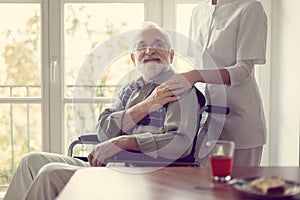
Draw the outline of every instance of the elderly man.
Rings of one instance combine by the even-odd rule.
[[[197,134],[198,124],[198,117],[197,112],[199,107],[195,89],[188,90],[179,100],[176,96],[176,91],[172,92],[162,83],[175,74],[171,66],[174,55],[168,34],[158,27],[152,24],[148,25],[140,30],[135,40],[134,50],[131,54],[131,58],[136,68],[143,76],[123,87],[116,102],[112,108],[107,109],[100,115],[97,127],[98,136],[101,142],[95,148],[88,156],[88,163],[80,160],[61,155],[46,153],[30,153],[23,158],[12,180],[4,200],[15,199],[54,199],[60,192],[76,170],[83,167],[98,166],[103,166],[106,160],[111,157],[122,151],[133,150],[147,155],[154,158],[161,157],[174,160],[187,155],[191,152],[193,137]]]

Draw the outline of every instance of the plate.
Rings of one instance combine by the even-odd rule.
[[[280,193],[268,194],[263,193],[259,190],[252,186],[251,185],[250,183],[255,179],[260,178],[258,177],[252,177],[254,178],[237,179],[233,186],[233,188],[242,193],[256,197],[263,198],[271,198],[278,199],[291,197],[300,194],[300,183],[295,182],[287,180],[285,180],[286,184],[284,193]]]

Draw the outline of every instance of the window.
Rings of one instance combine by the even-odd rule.
[[[1,15],[0,22],[0,85],[0,115],[1,119],[0,146],[0,160],[1,164],[0,175],[0,193],[10,181],[13,172],[24,153],[31,151],[42,151],[42,105],[44,101],[42,97],[43,91],[41,61],[41,18],[41,11],[39,3],[0,3],[0,11]]]
[[[32,0],[0,1],[0,6],[1,17],[0,22],[0,49],[1,53],[0,60],[1,67],[0,72],[0,109],[2,118],[0,138],[1,157],[0,182],[0,196],[7,186],[22,156],[31,151],[46,151],[64,153],[64,145],[69,145],[69,141],[83,132],[92,131],[98,116],[102,109],[110,105],[110,89],[115,87],[116,81],[110,81],[115,78],[116,70],[107,70],[105,79],[94,85],[87,82],[83,85],[75,82],[86,57],[96,45],[119,33],[130,29],[140,24],[145,20],[144,1],[138,0],[102,1],[71,1],[53,0],[49,1]],[[83,99],[75,99],[73,92],[78,87],[92,88],[95,93]],[[128,59],[123,58],[119,63],[113,63],[109,65],[124,65],[123,71],[129,71]],[[100,97],[94,102],[94,95]],[[133,14],[128,15],[128,11]]]
[[[113,58],[114,51],[124,47],[120,44],[111,49],[109,44],[105,47],[107,51],[111,51],[109,55],[102,51],[93,52],[92,49],[101,49],[103,42],[108,41],[110,38],[117,37],[120,33],[132,30],[144,21],[144,3],[66,3],[64,6],[64,60],[64,103],[65,117],[64,121],[65,139],[65,149],[80,134],[95,132],[95,127],[99,114],[102,110],[110,105],[110,100],[115,90],[122,75],[133,69],[129,55],[126,55],[121,58]],[[91,63],[97,62],[98,57],[108,62],[115,61],[107,65],[94,65],[87,61],[90,58]],[[100,74],[95,77],[98,70],[103,70],[104,74]],[[130,15],[127,13],[135,13]]]
[[[99,45],[120,33],[128,31],[139,25],[144,21],[154,21],[160,25],[176,30],[182,34],[187,34],[186,23],[180,22],[187,20],[190,10],[197,2],[193,1],[157,0],[81,0],[0,0],[0,32],[1,36],[0,45],[1,54],[0,59],[1,66],[0,71],[0,110],[3,121],[1,125],[0,141],[1,155],[0,162],[6,165],[0,169],[0,192],[7,186],[16,167],[23,155],[31,151],[46,151],[60,153],[65,153],[68,145],[80,134],[94,131],[99,113],[111,104],[110,99],[125,75],[134,76],[133,69],[129,55],[125,54],[111,60],[95,82],[93,75],[81,76],[87,65],[87,59]],[[186,60],[179,53],[173,66],[179,71],[184,71],[193,67]],[[176,17],[171,18],[165,15],[166,12],[177,13]],[[176,18],[182,20],[175,23]],[[85,91],[78,95],[77,91]]]

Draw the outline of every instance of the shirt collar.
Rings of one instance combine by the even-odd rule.
[[[234,1],[238,1],[236,0],[218,0],[217,3],[217,5],[219,5],[229,2]],[[212,0],[202,0],[206,2],[205,3],[213,6],[215,5],[212,5]]]

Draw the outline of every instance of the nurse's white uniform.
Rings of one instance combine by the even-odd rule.
[[[190,28],[190,35],[191,39],[200,45],[193,49],[192,53],[196,60],[196,67],[201,68],[210,69],[227,67],[228,71],[230,75],[231,85],[218,85],[206,84],[206,96],[208,103],[215,105],[228,106],[232,112],[225,118],[222,116],[214,114],[210,114],[204,129],[206,130],[205,140],[217,139],[232,140],[236,143],[235,165],[259,165],[262,149],[262,145],[266,143],[266,131],[264,115],[261,99],[254,75],[254,64],[265,64],[265,57],[267,30],[267,19],[261,3],[255,0],[218,0],[217,5],[212,5],[212,0],[202,0],[192,13]],[[208,151],[203,144],[198,152],[201,159],[207,155]]]

